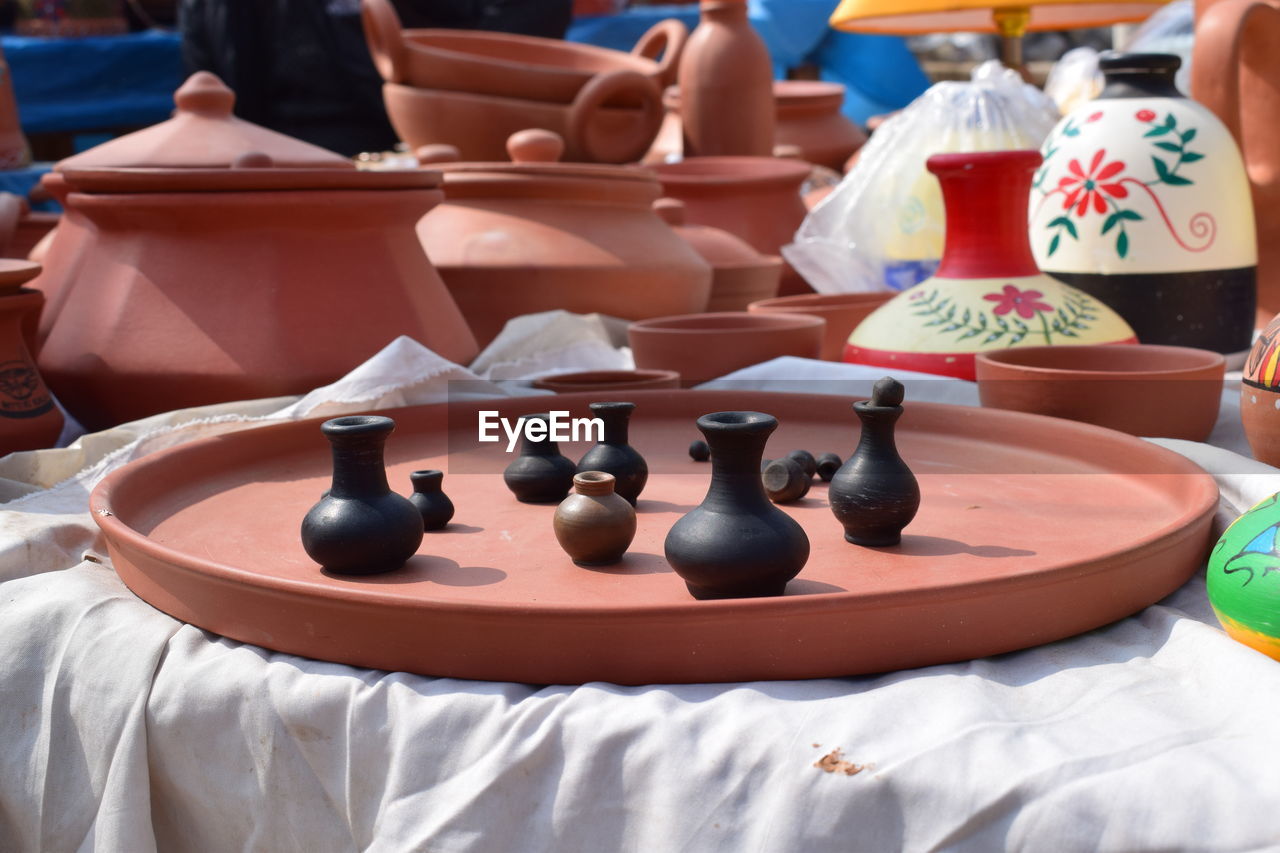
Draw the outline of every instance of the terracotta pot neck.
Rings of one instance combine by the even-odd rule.
[[[936,276],[944,278],[975,279],[1034,276],[1039,273],[1030,246],[1027,213],[1033,173],[1043,160],[1037,151],[999,151],[935,155],[928,160],[928,167],[940,180],[946,214],[945,246]]]
[[[605,472],[595,471],[589,471],[574,475],[574,489],[577,494],[589,496],[602,496],[614,493],[616,480],[614,476]]]
[[[748,10],[746,0],[703,0],[699,8],[701,20],[719,23],[732,23],[748,21]]]

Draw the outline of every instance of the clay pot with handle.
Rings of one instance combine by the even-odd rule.
[[[1275,118],[1280,110],[1280,2],[1261,0],[1197,0],[1191,88],[1193,97],[1214,112],[1226,126],[1242,150],[1252,193],[1258,240],[1258,315],[1264,325],[1280,308],[1280,149],[1275,142]]]

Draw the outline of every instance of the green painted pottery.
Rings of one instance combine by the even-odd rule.
[[[1280,493],[1263,500],[1231,524],[1219,540],[1210,556],[1207,574],[1207,586],[1210,602],[1220,622],[1231,637],[1280,661],[1280,543],[1276,540],[1280,529]]]

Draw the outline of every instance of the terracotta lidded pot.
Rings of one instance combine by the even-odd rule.
[[[974,353],[1019,346],[1136,342],[1133,330],[1116,313],[1095,298],[1039,272],[1032,255],[1026,227],[1026,205],[1033,173],[1042,161],[1039,152],[1026,150],[941,154],[930,157],[926,166],[940,180],[947,219],[943,257],[934,276],[895,296],[861,322],[848,339],[843,360],[974,380]]]
[[[749,22],[747,0],[701,0],[700,21],[687,42],[677,78],[680,92],[683,150],[685,157],[730,155],[769,156],[773,150],[775,121],[772,86],[772,61],[765,43]]]
[[[1043,144],[1044,164],[1035,176],[1030,203],[1030,234],[1036,262],[1044,272],[1085,292],[1118,311],[1144,343],[1187,346],[1234,354],[1248,349],[1255,323],[1257,248],[1249,183],[1238,147],[1225,126],[1205,107],[1180,95],[1173,80],[1182,60],[1169,54],[1104,54],[1098,63],[1108,82],[1097,99],[1082,104],[1063,118]]]
[[[821,317],[827,322],[821,355],[823,360],[840,361],[849,336],[866,317],[894,296],[895,292],[882,291],[878,292],[829,294],[802,294],[759,300],[746,307],[752,313],[804,314]]]
[[[44,300],[40,292],[23,286],[40,272],[39,265],[28,261],[0,259],[0,456],[16,451],[51,447],[60,435],[64,419],[43,381],[28,347],[28,339]]]
[[[745,310],[750,303],[777,295],[783,264],[781,257],[762,255],[736,235],[712,226],[686,223],[685,204],[680,199],[663,199],[656,201],[653,209],[712,267],[712,283],[706,310],[712,312]]]
[[[643,168],[558,163],[563,142],[550,131],[527,130],[510,137],[508,148],[514,163],[432,163],[443,172],[446,201],[419,221],[417,228],[421,242],[482,345],[492,340],[512,317],[558,308],[577,313],[600,313],[632,320],[702,311],[707,307],[712,269],[651,210],[661,191],[653,173]]]
[[[69,219],[81,224],[56,238],[41,283],[58,303],[39,356],[42,371],[66,408],[91,430],[173,409],[233,400],[299,394],[338,379],[403,334],[448,359],[466,365],[478,351],[475,340],[418,243],[413,224],[442,198],[438,172],[359,172],[346,158],[234,118],[234,95],[213,75],[199,72],[178,91],[175,118],[62,162],[59,178]]]
[[[553,528],[558,542],[576,565],[591,567],[616,564],[622,559],[636,532],[636,514],[632,504],[615,492],[615,477],[609,473],[591,470],[578,473],[573,478],[573,492],[558,505],[553,517]]]

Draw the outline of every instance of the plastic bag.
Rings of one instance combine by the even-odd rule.
[[[862,150],[857,163],[833,192],[809,213],[792,242],[781,249],[784,256],[818,293],[830,293],[905,289],[931,275],[940,259],[944,232],[944,215],[938,182],[925,168],[925,160],[934,153],[1010,149],[1037,149],[1060,117],[1051,99],[994,60],[974,70],[972,82],[940,82],[882,125]]]
[[[1057,105],[1062,114],[1067,114],[1081,104],[1094,98],[1102,91],[1104,79],[1099,67],[1099,52],[1091,47],[1079,47],[1068,51],[1053,65],[1045,84],[1044,91]]]
[[[1190,90],[1191,59],[1194,40],[1195,13],[1193,0],[1174,0],[1156,11],[1141,25],[1124,47],[1124,52],[1139,53],[1169,53],[1181,56],[1182,64],[1175,78],[1175,83],[1182,93],[1187,94]]]

